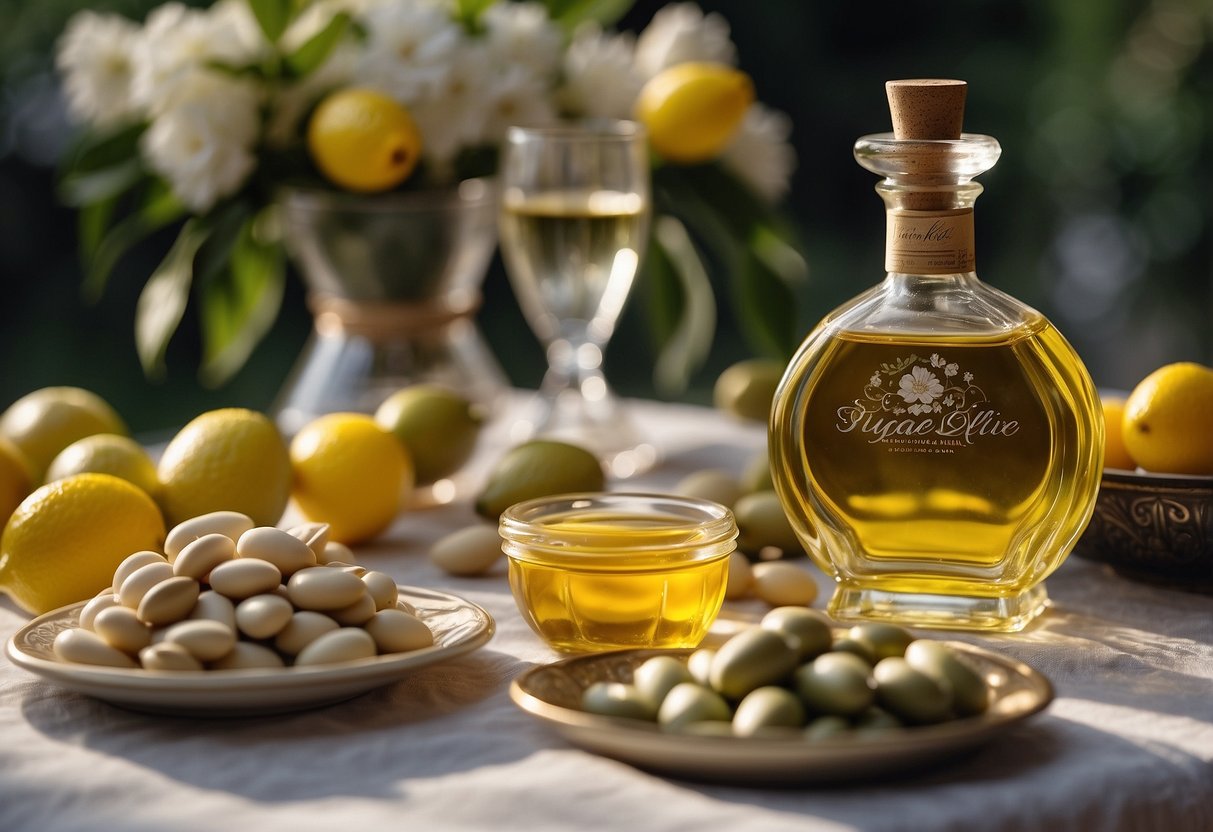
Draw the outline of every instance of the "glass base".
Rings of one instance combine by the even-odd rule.
[[[868,620],[883,621],[914,627],[993,632],[1019,632],[1048,607],[1050,603],[1044,585],[1040,584],[1018,595],[1005,597],[989,597],[897,592],[844,582],[838,586],[828,606],[828,614],[840,620]]]

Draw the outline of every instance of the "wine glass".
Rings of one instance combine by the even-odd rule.
[[[516,437],[545,437],[572,442],[595,452],[616,477],[626,477],[649,468],[657,457],[653,446],[641,440],[621,403],[602,375],[603,353],[629,294],[640,263],[648,233],[650,210],[649,162],[644,128],[632,122],[613,121],[551,127],[511,127],[507,134],[502,163],[503,196],[500,218],[500,241],[511,284],[531,329],[545,346],[549,364],[530,417],[519,421]]]

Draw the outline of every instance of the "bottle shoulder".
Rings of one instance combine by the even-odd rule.
[[[885,280],[836,309],[824,318],[818,329],[827,329],[833,334],[849,332],[875,337],[916,337],[1009,338],[1021,331],[1026,333],[1038,330],[1048,324],[1041,313],[1008,294],[984,283],[972,275],[917,276],[890,274]]]

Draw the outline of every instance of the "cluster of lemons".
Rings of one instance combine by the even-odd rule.
[[[1210,428],[1210,420],[1213,415],[1213,369],[1190,361],[1163,366],[1150,374],[1137,385],[1128,397],[1106,396],[1102,398],[1106,432],[1105,468],[1134,470],[1139,467],[1150,472],[1193,475],[1213,475],[1213,432]]]
[[[326,96],[314,110],[308,122],[306,139],[310,156],[322,175],[338,187],[360,193],[382,192],[398,186],[412,175],[422,154],[423,138],[407,108],[385,94],[366,88],[342,88]],[[680,164],[698,164],[717,157],[729,144],[755,97],[750,76],[730,66],[705,62],[687,62],[670,67],[649,80],[638,95],[634,117],[646,127],[651,148],[662,158]]]
[[[125,424],[109,404],[89,391],[70,387],[43,388],[16,401],[0,417],[0,587],[29,612],[42,612],[92,596],[129,552],[160,549],[168,526],[217,510],[239,511],[266,527],[278,523],[291,497],[306,519],[330,524],[330,539],[351,545],[373,537],[389,527],[414,484],[433,482],[457,471],[473,452],[481,420],[479,409],[460,396],[440,388],[418,385],[397,392],[374,414],[335,413],[320,417],[300,431],[288,445],[271,421],[259,412],[237,408],[214,409],[192,420],[169,442],[157,464],[128,434]]]

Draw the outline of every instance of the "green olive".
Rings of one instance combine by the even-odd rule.
[[[875,694],[869,682],[869,667],[862,659],[847,653],[830,652],[822,655],[797,669],[794,679],[797,692],[810,712],[829,715],[852,716],[865,710],[874,702]]]
[[[710,648],[700,648],[689,656],[687,662],[687,668],[695,682],[706,687],[711,685],[710,677],[711,667],[717,651]]]
[[[731,722],[713,720],[692,722],[679,725],[675,728],[667,728],[667,730],[676,730],[677,733],[697,736],[730,737],[734,736]]]
[[[804,738],[810,741],[820,741],[848,734],[851,730],[851,724],[846,718],[834,715],[825,715],[812,720],[804,730]]]
[[[778,728],[800,728],[805,723],[805,710],[798,697],[786,688],[775,686],[763,686],[752,691],[744,697],[738,705],[732,721],[733,731],[738,736],[754,736],[765,729]]]
[[[744,495],[735,502],[733,509],[739,531],[738,548],[750,555],[756,555],[767,547],[774,547],[787,554],[798,554],[803,552],[803,548],[795,534],[777,495],[771,490]]]
[[[889,712],[877,706],[872,706],[856,717],[854,727],[858,733],[877,733],[892,729],[903,727],[903,723]]]
[[[595,682],[583,691],[581,704],[584,711],[605,716],[631,718],[652,721],[656,713],[656,709],[650,700],[639,692],[634,686],[616,682]]]
[[[655,709],[659,706],[671,689],[681,683],[694,681],[690,672],[683,663],[669,656],[657,656],[646,661],[634,670],[633,684],[640,694],[653,703]]]
[[[874,665],[877,661],[875,647],[869,642],[864,639],[858,639],[848,635],[835,640],[831,648],[833,652],[851,654],[861,659],[870,666]]]
[[[905,660],[914,668],[951,687],[953,695],[953,708],[959,716],[969,716],[985,712],[989,703],[989,688],[979,673],[961,656],[946,645],[938,641],[920,639],[912,642],[905,650]]]
[[[729,722],[732,716],[729,706],[719,694],[712,690],[692,682],[685,682],[675,686],[666,696],[657,714],[657,722],[666,730],[679,730],[687,724],[706,721],[716,721]]]
[[[873,669],[873,677],[876,682],[876,695],[881,706],[906,722],[917,724],[927,724],[941,721],[947,717],[952,707],[952,694],[949,686],[914,668],[902,657],[891,657],[881,660]]]
[[[375,419],[380,426],[392,432],[406,449],[415,469],[416,481],[420,484],[431,483],[455,473],[468,461],[474,451],[484,416],[481,408],[459,395],[444,388],[430,385],[416,385],[396,392],[383,402],[376,412]]]
[[[515,447],[506,453],[493,469],[475,501],[475,510],[482,516],[496,521],[505,509],[519,501],[564,493],[601,491],[606,483],[602,466],[594,455],[583,448],[561,442],[546,440],[533,440]]]
[[[776,683],[788,676],[797,664],[797,652],[781,634],[759,627],[753,627],[733,636],[718,651],[712,662],[710,673],[711,687],[729,699],[738,700],[756,688]]]
[[[832,642],[832,633],[828,619],[822,614],[814,610],[803,607],[788,606],[774,608],[766,614],[761,621],[761,626],[779,633],[796,647],[799,660],[806,661],[828,651]]]
[[[910,632],[899,626],[881,622],[868,622],[855,625],[847,632],[850,638],[872,645],[875,661],[890,657],[899,657],[904,655],[906,648],[915,638]]]
[[[682,479],[674,488],[672,493],[679,495],[709,500],[730,508],[742,494],[742,489],[736,478],[727,472],[719,469],[708,469],[691,473]]]
[[[772,475],[769,455],[764,452],[752,460],[747,466],[742,475],[740,482],[743,493],[747,494],[765,491],[774,491],[774,485]]]
[[[764,422],[768,421],[774,396],[785,369],[784,364],[770,359],[751,359],[738,362],[727,368],[718,378],[714,386],[714,402],[718,408],[742,419]]]

